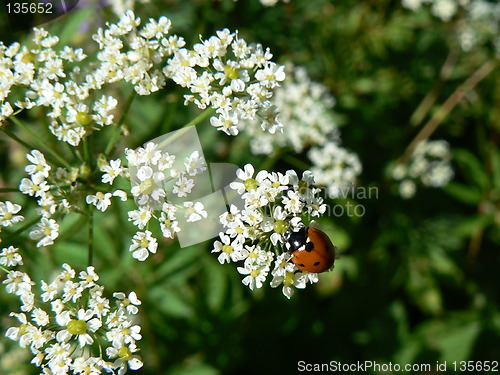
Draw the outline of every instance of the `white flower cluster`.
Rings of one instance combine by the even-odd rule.
[[[335,99],[330,95],[326,86],[315,82],[310,79],[305,68],[290,65],[286,68],[290,72],[281,86],[276,89],[272,102],[280,111],[280,120],[284,125],[282,134],[276,136],[256,131],[254,127],[249,127],[248,131],[252,138],[250,142],[253,153],[270,155],[277,147],[291,147],[295,153],[299,153],[309,146],[322,145],[330,141],[337,141],[339,135],[337,125],[331,111],[335,103]]]
[[[457,26],[459,41],[463,50],[467,52],[477,45],[482,44],[491,39],[497,52],[500,53],[500,3],[495,1],[483,0],[401,0],[403,6],[414,11],[420,10],[423,5],[430,5],[432,14],[437,17],[446,22],[450,21],[457,14],[462,13],[461,19]]]
[[[361,173],[362,167],[357,154],[350,152],[334,143],[329,142],[322,147],[314,147],[309,150],[308,155],[313,164],[311,170],[315,178],[317,184],[327,187],[328,196],[333,199],[339,197],[343,189],[355,184],[357,176]]]
[[[110,5],[113,12],[115,15],[119,16],[125,13],[129,10],[133,10],[138,6],[142,6],[142,5],[150,3],[150,0],[106,0],[106,4]]]
[[[449,21],[458,11],[460,7],[465,6],[469,4],[470,0],[401,0],[403,6],[411,10],[416,11],[421,9],[423,5],[430,5],[432,14],[437,17],[445,21]]]
[[[19,190],[24,194],[37,198],[38,213],[41,217],[39,223],[34,226],[29,235],[31,239],[37,241],[36,247],[48,246],[53,245],[55,240],[59,235],[59,225],[55,218],[58,211],[78,210],[78,207],[70,204],[70,200],[78,196],[84,188],[81,182],[77,181],[80,172],[77,168],[70,170],[60,167],[52,174],[52,168],[47,162],[44,155],[39,150],[33,150],[25,156],[31,164],[26,165],[25,170],[28,174],[30,178],[23,178],[20,183]],[[118,190],[112,193],[105,193],[99,192],[94,196],[91,195],[87,196],[87,203],[93,203],[99,209],[104,211],[110,203],[109,196],[119,196],[122,200],[126,200],[126,194],[122,191]],[[6,216],[11,218],[6,223],[20,220],[18,216],[11,217],[14,213],[16,213],[20,210],[20,206],[5,204]],[[2,211],[2,205],[0,205],[0,214]]]
[[[335,99],[329,94],[328,89],[325,85],[312,81],[303,67],[289,66],[293,74],[288,74],[286,79],[282,85],[276,89],[275,94],[272,100],[273,104],[280,109],[280,119],[284,125],[282,135],[274,136],[254,131],[255,127],[247,127],[251,137],[250,142],[252,153],[271,155],[278,147],[282,148],[289,147],[296,153],[300,153],[309,148],[308,156],[312,164],[312,170],[317,185],[326,187],[331,198],[337,197],[340,190],[355,184],[357,176],[361,173],[361,164],[356,154],[349,151],[340,146],[340,133],[331,110],[335,103]]]
[[[274,90],[285,78],[284,67],[270,61],[272,55],[268,49],[264,50],[260,44],[248,44],[235,33],[231,33],[228,29],[224,29],[207,39],[195,44],[192,50],[182,48],[177,50],[167,64],[164,70],[165,75],[171,78],[178,84],[189,89],[191,94],[185,96],[186,102],[192,101],[200,108],[212,107],[216,109],[216,115],[212,116],[210,121],[213,126],[229,135],[235,135],[239,133],[238,124],[240,120],[258,120],[262,129],[272,134],[281,129],[282,125],[277,117],[277,109],[270,101]]]
[[[141,20],[130,10],[121,16],[120,21],[115,24],[109,24],[106,29],[99,29],[93,38],[98,44],[100,50],[97,57],[101,64],[88,80],[94,89],[100,89],[104,84],[124,80],[133,84],[135,91],[141,95],[148,95],[152,92],[157,91],[165,85],[165,79],[160,68],[165,58],[171,55],[184,45],[184,40],[176,35],[168,36],[172,21],[163,16],[157,20],[151,19],[140,29]]]
[[[33,290],[34,283],[25,272],[10,270],[4,282],[7,292],[19,296],[22,304],[20,313],[10,313],[19,321],[19,325],[11,327],[6,332],[7,337],[18,342],[22,348],[29,348],[34,356],[31,362],[42,369],[42,374],[53,375],[78,374],[101,374],[102,372],[124,374],[127,369],[137,370],[143,366],[138,354],[137,341],[141,339],[140,326],[134,323],[134,317],[138,312],[137,306],[141,304],[133,291],[128,296],[123,293],[114,293],[112,301],[104,296],[104,288],[97,283],[99,277],[92,266],[77,274],[69,265],[63,264],[63,270],[51,283],[41,282],[41,294],[37,296]],[[7,252],[5,248],[0,255],[0,264],[11,266],[22,264],[22,260],[16,249],[11,247]]]
[[[60,38],[51,35],[43,29],[34,29],[33,47],[29,48],[16,43],[7,48],[0,42],[1,87],[0,100],[2,107],[0,121],[13,114],[12,103],[7,101],[9,93],[17,86],[24,87],[25,91],[23,98],[13,103],[20,108],[30,108],[41,106],[50,108],[47,115],[50,120],[50,130],[59,139],[76,147],[84,137],[103,126],[112,124],[114,117],[113,113],[118,103],[114,97],[105,95],[95,98],[94,90],[100,89],[105,83],[118,81],[123,79],[134,84],[136,90],[142,95],[158,89],[157,82],[162,82],[161,70],[149,71],[154,62],[160,62],[163,55],[171,47],[161,47],[164,40],[163,33],[167,33],[171,22],[161,18],[159,23],[153,20],[140,30],[135,30],[140,21],[134,18],[133,14],[126,13],[116,25],[112,24],[104,32],[101,28],[94,37],[101,50],[98,55],[101,64],[96,67],[89,63],[83,68],[78,64],[87,58],[83,50],[57,46]],[[127,51],[121,51],[125,43],[119,38],[127,34],[131,34],[126,41]]]
[[[37,241],[37,247],[52,245],[59,234],[59,226],[55,220],[51,218],[55,213],[59,205],[69,207],[68,202],[55,191],[55,179],[52,179],[50,175],[51,167],[47,162],[43,154],[37,150],[32,150],[30,154],[25,154],[30,164],[25,167],[25,171],[29,174],[29,178],[23,178],[20,183],[19,190],[23,193],[37,198],[38,211],[41,216],[40,222],[34,227],[30,233],[30,238]],[[57,175],[62,178],[67,172],[64,168],[59,168]]]
[[[392,171],[392,176],[395,180],[400,181],[399,188],[400,195],[404,198],[410,198],[414,196],[417,187],[416,182],[419,181],[425,186],[434,187],[445,187],[453,177],[454,173],[450,164],[451,156],[448,143],[443,140],[438,140],[430,141],[426,140],[419,143],[416,147],[411,157],[410,161],[406,164],[397,164]]]
[[[260,0],[261,4],[267,7],[271,7],[276,5],[279,1],[280,0]],[[287,3],[291,0],[282,0],[283,2]]]
[[[326,210],[326,206],[318,195],[320,189],[313,188],[314,180],[313,176],[309,171],[305,171],[301,180],[292,169],[285,174],[263,171],[256,174],[251,164],[247,164],[244,168],[237,171],[238,180],[229,185],[236,191],[244,203],[240,208],[231,204],[230,211],[221,215],[220,219],[225,229],[214,243],[213,253],[219,253],[218,257],[219,263],[243,262],[242,266],[238,267],[238,272],[244,275],[243,283],[251,289],[261,288],[270,272],[272,277],[271,286],[276,287],[282,285],[285,296],[290,298],[296,288],[305,288],[307,283],[314,283],[318,281],[318,274],[300,271],[291,260],[291,256],[284,247],[286,233],[290,230],[296,231],[303,226],[302,216],[318,217]]]
[[[468,5],[467,10],[464,16],[464,20],[459,26],[458,34],[460,43],[463,50],[467,52],[476,46],[491,40],[497,53],[500,54],[500,3],[491,1],[481,0],[474,0]]]
[[[158,144],[150,142],[135,150],[127,149],[126,152],[132,186],[131,191],[138,205],[138,209],[128,212],[129,219],[139,230],[134,237],[130,249],[133,257],[141,261],[145,260],[151,253],[156,253],[157,247],[157,241],[149,230],[143,231],[148,224],[151,218],[155,218],[159,223],[163,236],[167,238],[173,238],[175,233],[180,231],[179,223],[176,217],[177,211],[181,212],[185,221],[189,223],[200,221],[208,216],[202,202],[189,200],[182,200],[182,206],[167,202],[167,198],[172,202],[176,202],[176,198],[185,198],[189,196],[195,187],[195,177],[207,170],[204,158],[198,151],[193,151],[186,157],[182,159],[161,150]]]
[[[274,90],[285,77],[284,68],[270,61],[272,54],[259,44],[251,45],[226,29],[194,46],[193,50],[186,49],[184,39],[176,35],[169,35],[171,21],[167,18],[151,19],[141,27],[141,20],[130,10],[123,14],[118,22],[99,29],[92,37],[98,44],[97,63],[86,62],[79,64],[88,57],[83,50],[57,46],[59,38],[42,29],[34,29],[33,47],[29,48],[16,43],[8,47],[0,43],[0,122],[14,114],[13,104],[21,109],[41,106],[49,108],[47,115],[50,122],[50,130],[59,139],[75,147],[88,135],[104,126],[113,124],[115,111],[118,105],[117,99],[112,96],[103,94],[96,98],[95,93],[105,85],[122,81],[130,82],[139,95],[149,95],[165,86],[167,78],[171,78],[180,85],[189,89],[193,95],[186,95],[186,102],[193,101],[201,108],[214,107],[218,113],[211,118],[211,124],[231,135],[237,135],[239,119],[260,119],[261,129],[274,133],[282,127],[277,118],[277,109],[269,102]],[[25,90],[20,100],[13,99],[19,92],[13,92],[17,85]],[[164,61],[172,55],[166,66]]]
[[[262,5],[266,7],[272,7],[277,5],[280,0],[259,0]],[[281,0],[285,3],[287,3],[291,0]],[[234,0],[235,2],[238,0]]]

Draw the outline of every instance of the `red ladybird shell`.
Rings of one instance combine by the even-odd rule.
[[[316,228],[309,227],[307,230],[307,239],[315,246],[309,251],[305,250],[312,245],[306,245],[304,248],[297,250],[292,253],[292,261],[300,270],[315,273],[320,273],[328,270],[333,267],[335,259],[335,247],[326,233]]]

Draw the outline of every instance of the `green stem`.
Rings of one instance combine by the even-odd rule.
[[[17,192],[19,192],[18,188],[9,187],[7,188],[0,188],[0,193]]]
[[[21,139],[11,131],[7,129],[3,128],[0,129],[8,136],[26,148],[30,150],[36,149],[37,148],[29,144]]]
[[[38,222],[39,222],[42,217],[40,216],[36,218],[27,223],[23,226],[14,232],[8,235],[4,240],[6,241],[18,235]]]
[[[283,151],[282,149],[278,149],[269,157],[265,159],[265,160],[261,165],[260,169],[263,170],[268,170],[272,169],[272,168],[276,162],[280,157],[281,156]]]
[[[10,116],[9,118],[18,126],[21,128],[33,138],[36,139],[39,144],[48,152],[62,165],[69,169],[71,169],[71,165],[60,155],[50,147],[34,132],[33,131],[14,116]]]
[[[171,103],[167,104],[165,110],[163,114],[163,120],[161,123],[161,130],[162,134],[163,134],[167,133],[170,129],[172,125],[176,108],[179,101],[178,100],[170,102]]]
[[[488,60],[479,68],[463,83],[455,89],[455,90],[434,114],[431,119],[427,122],[407,147],[402,156],[398,160],[398,162],[406,162],[410,158],[418,144],[422,141],[427,140],[434,132],[450,113],[462,100],[466,94],[470,91],[495,69],[497,62],[494,60]]]
[[[187,128],[187,127],[196,125],[209,116],[214,112],[215,112],[215,108],[207,108],[199,115],[191,121],[184,125],[182,128]]]
[[[93,240],[93,225],[94,217],[93,212],[94,212],[93,208],[90,204],[89,207],[89,213],[88,234],[88,265],[91,266],[93,265],[93,255],[94,251]]]
[[[0,270],[2,270],[8,274],[11,273],[9,272],[11,271],[6,268],[2,266],[0,266]]]
[[[122,114],[115,128],[110,140],[107,145],[105,151],[105,155],[108,156],[112,152],[117,141],[121,131],[121,127],[129,110],[134,99],[136,95],[136,91],[134,90],[133,89],[129,96],[126,103]]]
[[[285,160],[285,161],[294,166],[303,170],[306,170],[310,168],[310,165],[294,156],[293,156],[289,154],[286,154],[281,157]]]
[[[158,144],[159,148],[163,147],[165,144],[169,144],[171,143],[186,133],[188,127],[193,126],[199,123],[204,119],[211,115],[215,110],[214,108],[209,108],[207,109],[206,109],[199,115],[194,119],[187,123],[179,129],[175,130],[175,134],[171,135]]]
[[[88,165],[90,166],[91,161],[90,156],[90,141],[87,136],[83,141],[83,146],[84,158]]]

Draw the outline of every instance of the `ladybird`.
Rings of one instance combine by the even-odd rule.
[[[335,252],[336,248],[331,241],[327,234],[317,228],[307,227],[303,227],[296,231],[290,231],[287,235],[285,245],[287,249],[292,255],[292,261],[300,270],[309,272],[318,273],[326,271],[333,267],[335,259]]]

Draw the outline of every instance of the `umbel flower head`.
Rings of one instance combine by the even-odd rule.
[[[417,182],[429,187],[444,187],[452,180],[454,173],[451,164],[451,154],[448,143],[443,140],[426,140],[420,142],[415,148],[407,164],[397,163],[392,170],[392,176],[394,180],[399,181],[399,193],[405,200],[414,196],[417,188]]]
[[[293,262],[284,245],[288,231],[296,231],[305,225],[302,220],[303,216],[319,217],[327,208],[319,194],[320,189],[312,187],[314,180],[312,173],[307,170],[300,179],[292,169],[283,174],[263,170],[255,174],[252,164],[247,164],[244,168],[237,171],[238,180],[230,184],[231,188],[237,192],[243,202],[240,206],[233,204],[228,212],[221,215],[220,220],[225,229],[214,243],[213,252],[218,254],[219,263],[239,263],[238,272],[244,276],[243,283],[251,289],[260,288],[268,278],[272,276],[271,287],[282,286],[285,297],[290,298],[296,288],[305,288],[308,283],[318,282],[318,274],[300,271]]]
[[[250,133],[250,144],[252,153],[270,155],[275,152],[277,148],[290,148],[296,153],[307,151],[307,155],[312,165],[311,171],[315,177],[315,184],[326,188],[330,198],[336,198],[342,190],[348,189],[356,184],[357,177],[361,173],[362,167],[357,155],[341,146],[340,132],[336,122],[336,117],[332,110],[335,104],[335,99],[329,92],[328,87],[311,79],[304,67],[288,65],[286,78],[280,86],[276,88],[271,101],[280,111],[279,117],[284,126],[279,137],[267,132],[263,132],[249,121],[240,121],[240,126]]]
[[[37,366],[43,368],[43,374],[61,375],[66,374],[94,374],[109,373],[124,374],[128,368],[136,371],[143,366],[138,354],[137,341],[141,339],[140,326],[134,323],[134,315],[138,313],[137,306],[141,304],[133,291],[127,296],[123,293],[114,293],[112,300],[104,297],[104,288],[97,283],[99,277],[91,266],[78,274],[68,264],[64,264],[62,272],[49,284],[41,280],[41,292],[38,296],[31,288],[35,285],[26,273],[10,270],[4,283],[8,292],[19,296],[23,304],[20,313],[10,313],[20,322],[6,331],[6,337],[19,342],[21,347],[30,349],[34,356],[31,362]],[[12,251],[4,251],[2,255],[12,258]]]
[[[285,78],[284,66],[279,65],[271,61],[272,55],[269,49],[265,49],[259,44],[249,44],[243,39],[239,38],[237,33],[232,33],[227,29],[218,31],[213,36],[194,45],[192,51],[185,48],[178,49],[170,59],[163,71],[166,77],[171,78],[178,84],[189,89],[191,94],[185,96],[186,102],[194,102],[198,107],[203,109],[211,107],[217,111],[210,121],[213,126],[229,135],[237,135],[239,131],[238,123],[242,120],[255,120],[259,122],[261,130],[267,131],[272,134],[281,129],[282,125],[278,118],[277,108],[270,101],[274,90]]]

